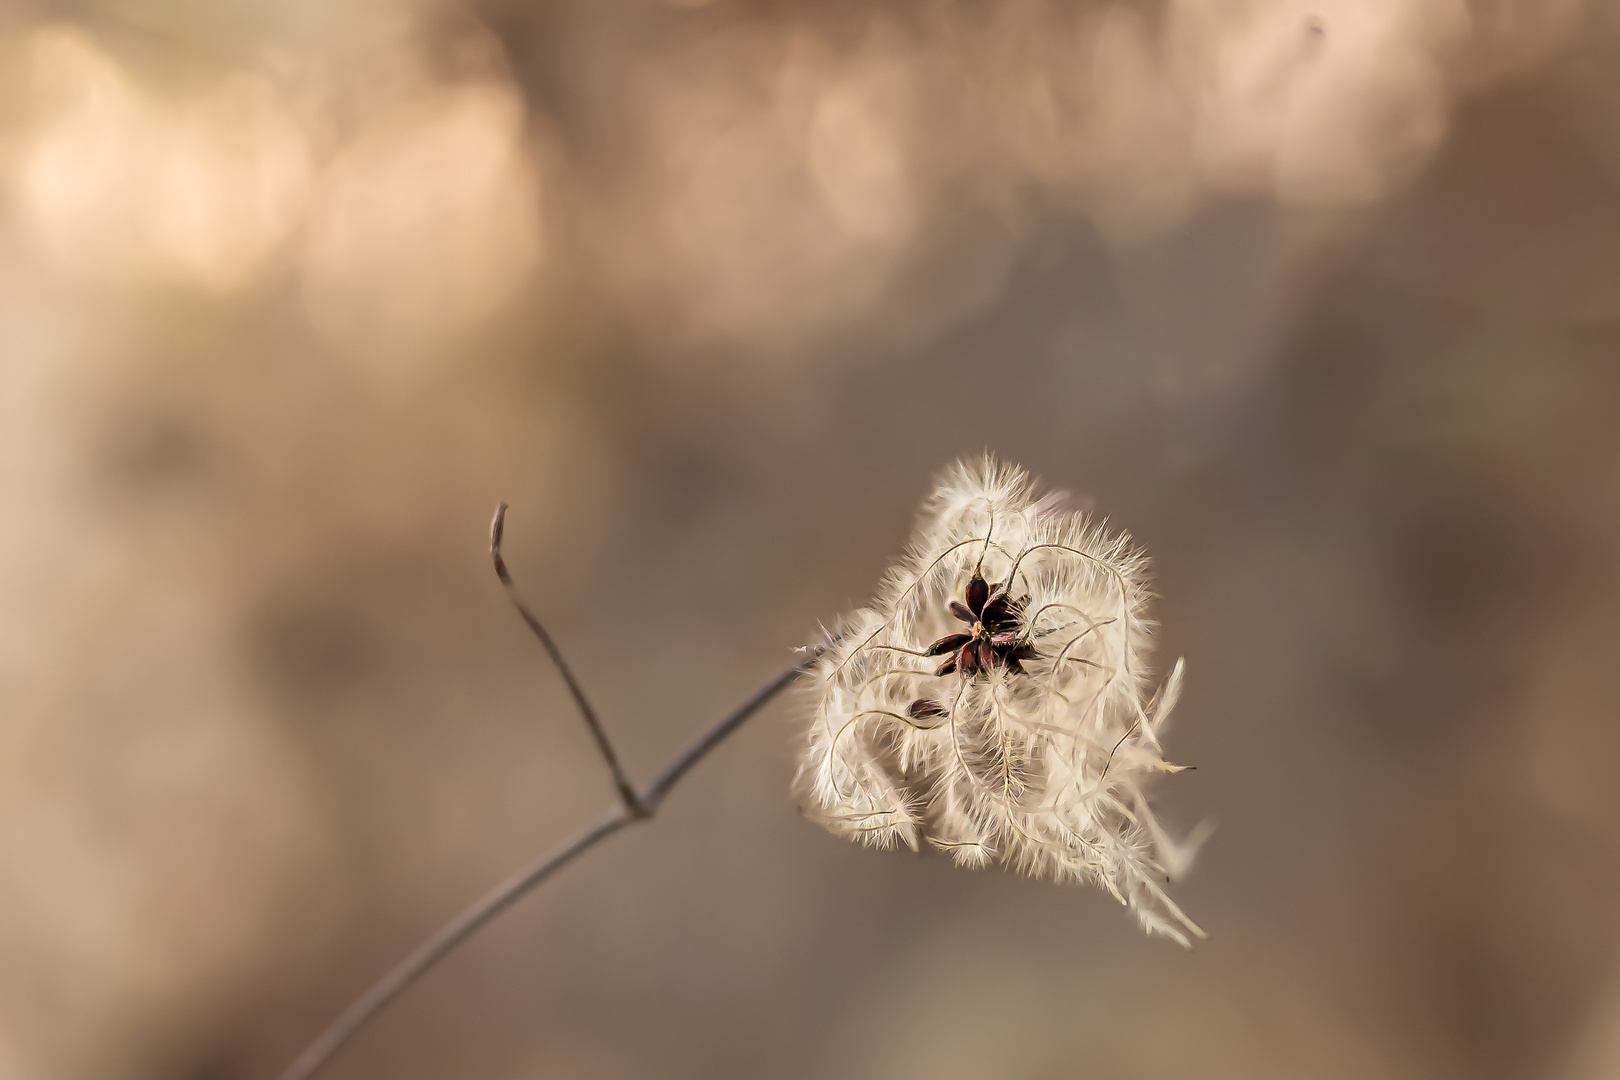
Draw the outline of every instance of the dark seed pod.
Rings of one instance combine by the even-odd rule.
[[[979,666],[987,671],[992,667],[996,658],[995,650],[989,641],[981,638],[977,643],[977,657]]]
[[[995,647],[1000,649],[1013,646],[1018,642],[1020,634],[1017,629],[1000,631],[992,634],[988,641]]]
[[[954,616],[961,621],[971,624],[976,621],[975,616],[965,605],[958,601],[952,600],[949,604],[949,609]]]
[[[970,641],[962,646],[957,654],[957,666],[961,673],[970,677],[977,673],[978,667],[978,655],[975,642]]]
[[[980,614],[989,595],[989,584],[976,572],[968,584],[966,591],[967,606],[975,617]]]
[[[957,669],[958,656],[955,654],[951,654],[934,673],[938,676],[942,676],[954,673]]]
[[[927,656],[938,656],[957,649],[970,640],[970,635],[958,633],[942,637],[930,645],[926,651]]]
[[[913,701],[908,708],[908,712],[911,717],[919,720],[940,718],[946,715],[945,710],[935,701],[928,699],[920,698]]]

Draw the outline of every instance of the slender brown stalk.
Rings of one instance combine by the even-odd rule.
[[[505,517],[508,507],[504,501],[498,504],[491,523],[490,551],[496,574],[519,614],[535,635],[562,676],[610,772],[616,789],[628,813],[635,818],[646,817],[647,813],[622,767],[603,726],[585,695],[582,688],[549,633],[520,596],[506,566],[502,551]]]
[[[825,650],[824,644],[807,648],[801,661],[783,670],[687,747],[639,792],[629,785],[603,729],[548,633],[519,597],[501,558],[501,541],[506,505],[501,503],[492,522],[491,550],[497,573],[519,611],[561,671],[611,771],[620,797],[589,827],[500,883],[431,935],[360,996],[321,1033],[282,1074],[280,1080],[306,1080],[403,991],[487,923],[582,854],[625,827],[651,818],[677,783],[713,749],[804,672]]]
[[[504,881],[462,911],[408,954],[350,1005],[284,1071],[280,1080],[302,1080],[311,1076],[365,1025],[411,984],[475,932],[570,861],[632,821],[618,803],[593,826]]]

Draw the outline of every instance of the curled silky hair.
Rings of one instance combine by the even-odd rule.
[[[997,864],[1029,875],[1098,884],[1130,908],[1145,928],[1187,945],[1204,934],[1167,895],[1162,884],[1187,869],[1198,840],[1172,841],[1148,805],[1145,788],[1152,777],[1181,769],[1163,758],[1159,739],[1181,688],[1182,662],[1155,688],[1147,671],[1151,645],[1145,559],[1124,533],[1111,533],[1056,495],[1041,497],[1025,471],[988,457],[949,468],[925,504],[908,550],[886,575],[873,602],[843,618],[813,672],[814,708],[800,755],[797,788],[809,816],[834,833],[877,847],[930,845],[969,867]]]

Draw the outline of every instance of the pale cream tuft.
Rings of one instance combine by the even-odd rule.
[[[886,576],[872,604],[843,619],[815,670],[816,707],[800,757],[798,787],[810,817],[835,833],[877,847],[929,845],[969,868],[996,864],[1034,876],[1090,882],[1107,890],[1135,913],[1144,928],[1188,945],[1204,933],[1171,900],[1162,885],[1187,869],[1202,832],[1180,843],[1169,838],[1148,803],[1144,788],[1153,777],[1181,769],[1163,758],[1159,739],[1181,689],[1182,662],[1156,690],[1149,684],[1146,561],[1124,533],[1110,533],[1058,497],[1039,495],[1026,472],[988,457],[948,469],[925,505],[909,549]],[[969,628],[950,613],[950,601],[963,601],[974,576],[1006,589],[1013,607],[1001,633],[1017,633],[1018,662],[999,661],[970,675],[935,673],[951,653],[930,654],[930,645]]]

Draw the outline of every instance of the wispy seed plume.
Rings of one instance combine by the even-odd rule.
[[[800,757],[798,785],[810,816],[834,833],[876,847],[931,845],[971,868],[995,864],[1030,875],[1098,884],[1131,909],[1145,928],[1187,945],[1204,933],[1169,897],[1162,885],[1187,868],[1199,839],[1176,842],[1160,825],[1145,795],[1150,779],[1182,769],[1163,758],[1159,739],[1181,688],[1182,662],[1155,689],[1149,677],[1150,631],[1144,558],[1124,533],[1111,533],[1055,496],[1040,496],[1026,472],[988,457],[949,468],[925,504],[909,549],[886,576],[873,603],[845,617],[813,674],[817,701]]]

